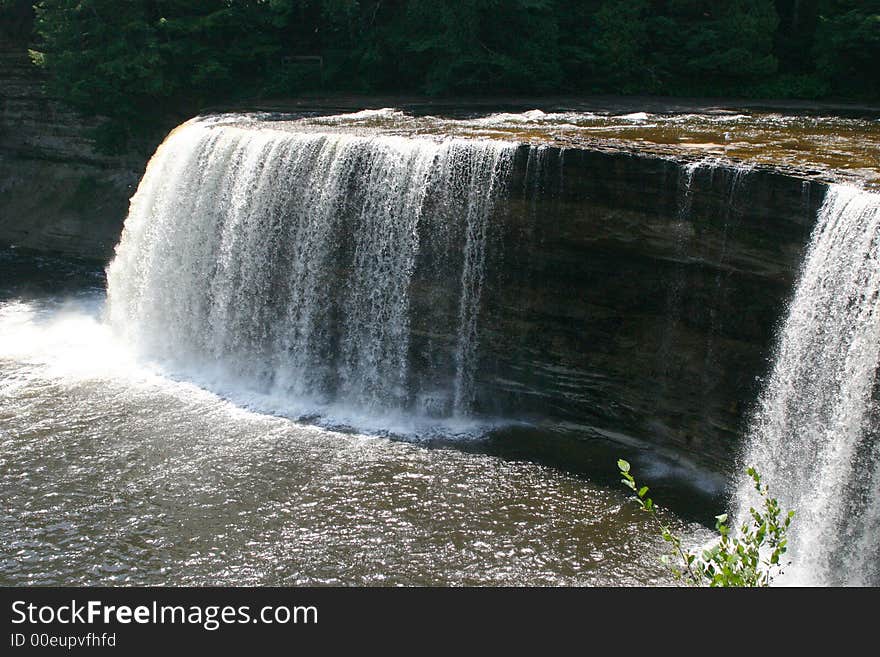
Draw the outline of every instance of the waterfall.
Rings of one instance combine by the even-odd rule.
[[[824,585],[880,585],[880,500],[880,418],[878,412],[878,365],[880,361],[880,195],[844,186],[832,186],[826,196],[801,270],[800,279],[780,335],[774,366],[764,389],[746,443],[745,463],[756,467],[785,508],[795,509],[788,555],[793,562],[785,577],[790,583]],[[744,510],[756,503],[754,491],[744,481],[737,492],[740,519],[745,517]]]
[[[507,142],[420,138],[328,132],[294,131],[271,122],[232,124],[194,120],[176,129],[156,151],[133,199],[116,255],[108,269],[108,318],[111,325],[144,356],[203,381],[218,381],[287,401],[297,414],[324,414],[328,406],[353,408],[363,412],[467,416],[473,409],[480,306],[491,214],[513,161],[516,146]],[[417,372],[413,364],[414,320],[419,319],[423,341],[434,350],[433,367]],[[412,286],[436,288],[435,296],[454,301],[416,312],[411,306]]]

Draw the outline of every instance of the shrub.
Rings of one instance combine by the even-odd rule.
[[[630,464],[621,458],[617,463],[624,484],[635,493],[634,497],[643,511],[649,513],[658,526],[663,539],[672,546],[672,554],[661,557],[677,580],[696,586],[743,587],[768,586],[774,578],[783,572],[781,560],[787,549],[787,533],[795,511],[784,512],[776,499],[770,497],[768,486],[762,484],[760,474],[752,466],[746,470],[762,500],[762,510],[749,509],[749,519],[742,524],[738,535],[733,534],[727,524],[728,514],[716,515],[716,529],[719,535],[718,541],[698,554],[685,549],[680,538],[661,520],[653,500],[647,496],[648,486],[639,487],[630,471]]]

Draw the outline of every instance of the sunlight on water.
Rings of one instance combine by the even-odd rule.
[[[10,302],[0,304],[0,446],[3,450],[0,486],[5,508],[0,523],[0,583],[5,584],[456,584],[656,584],[670,581],[656,559],[663,547],[652,527],[618,491],[535,464],[331,431],[245,410],[189,383],[175,381],[136,361],[101,321],[102,298]]]
[[[126,376],[135,370],[135,360],[129,350],[118,342],[111,330],[100,318],[102,300],[94,299],[89,304],[80,300],[41,306],[33,303],[13,302],[0,305],[0,359],[6,359],[41,368],[46,376],[85,379],[113,376]]]
[[[498,139],[545,146],[599,148],[619,147],[681,158],[721,158],[758,165],[791,167],[798,172],[821,176],[832,181],[849,181],[861,184],[880,185],[880,121],[835,116],[787,115],[764,111],[740,112],[718,109],[700,113],[653,113],[640,111],[621,114],[607,111],[564,111],[546,112],[536,109],[523,112],[501,112],[488,115],[459,118],[439,116],[412,116],[392,107],[327,117],[310,117],[292,121],[282,115],[257,114],[213,117],[211,121],[234,122],[253,120],[275,120],[279,129],[318,130],[331,126],[336,130],[383,132],[400,135],[442,138]]]

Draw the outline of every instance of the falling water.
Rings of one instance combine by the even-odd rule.
[[[695,172],[704,165],[702,161],[695,161],[682,166],[678,169],[677,184],[677,203],[674,222],[670,227],[670,232],[674,240],[674,261],[667,285],[666,309],[660,343],[657,353],[657,371],[661,373],[661,385],[665,386],[677,367],[674,355],[674,344],[681,319],[682,309],[682,298],[686,281],[688,249],[694,236],[694,226],[692,218],[693,184]]]
[[[701,161],[695,161],[683,165],[679,170],[679,191],[678,206],[676,216],[678,223],[688,221],[690,218],[693,195],[693,182],[695,173],[704,163]]]
[[[772,373],[761,397],[746,446],[745,464],[754,465],[783,505],[796,511],[791,533],[787,581],[799,584],[834,585],[880,585],[880,541],[876,540],[880,529],[880,419],[878,411],[878,365],[880,361],[880,195],[844,186],[832,186],[824,200],[781,335]],[[736,497],[741,511],[755,503],[754,492],[743,482]]]
[[[715,269],[713,298],[714,302],[708,305],[708,317],[709,329],[705,345],[702,390],[704,394],[704,407],[708,407],[708,394],[717,378],[713,373],[718,371],[718,342],[723,333],[726,318],[724,310],[728,305],[728,296],[730,289],[731,270],[728,265],[731,236],[735,234],[742,218],[741,199],[748,196],[746,182],[753,167],[748,163],[736,163],[731,169],[716,167],[710,168],[710,175],[714,177],[717,171],[725,171],[727,180],[724,192],[726,198],[725,209],[722,219],[723,223],[717,255],[714,256]],[[708,413],[704,421],[709,424]]]
[[[491,211],[509,170],[516,147],[506,142],[416,138],[280,130],[267,123],[232,125],[193,121],[174,131],[153,157],[135,196],[114,261],[108,268],[108,312],[111,325],[146,356],[209,381],[234,382],[247,390],[298,403],[298,413],[322,414],[330,404],[369,412],[435,412],[418,406],[419,392],[412,380],[410,290],[417,269],[429,269],[435,285],[452,285],[458,309],[428,319],[456,336],[447,356],[452,363],[450,374],[419,373],[431,388],[448,390],[442,414],[464,416],[472,411],[482,285]]]

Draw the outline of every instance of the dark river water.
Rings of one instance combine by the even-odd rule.
[[[665,548],[649,518],[639,513],[617,481],[614,459],[625,455],[656,484],[656,498],[675,508],[665,518],[694,545],[709,535],[694,519],[710,519],[720,503],[718,484],[629,448],[586,441],[518,426],[477,435],[424,442],[330,430],[246,409],[135,358],[103,322],[104,276],[101,264],[30,255],[7,248],[0,255],[0,585],[168,584],[173,585],[623,585],[672,583],[658,559]]]

